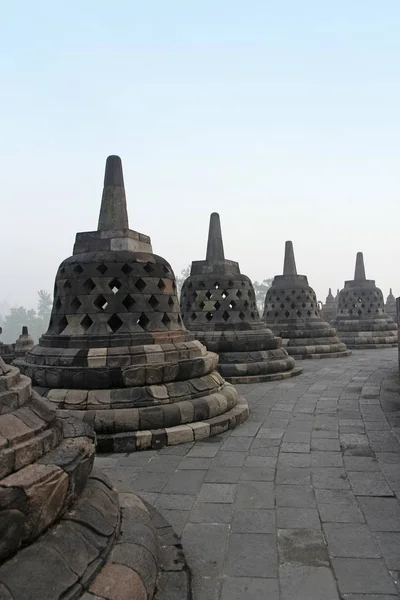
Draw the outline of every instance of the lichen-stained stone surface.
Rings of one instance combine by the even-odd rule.
[[[73,255],[62,262],[56,275],[54,301],[49,327],[36,346],[16,362],[23,372],[32,378],[36,388],[60,409],[67,409],[95,427],[99,451],[132,451],[191,441],[215,434],[238,425],[248,417],[247,403],[217,371],[218,356],[209,351],[183,326],[176,289],[175,276],[168,262],[153,253],[150,238],[129,229],[121,160],[115,155],[107,159],[98,231],[77,233]]]
[[[0,358],[0,600],[61,600],[87,597],[126,600],[134,598],[152,599],[161,585],[167,592],[176,579],[176,572],[180,573],[180,592],[175,598],[185,600],[188,593],[187,567],[179,541],[169,525],[154,509],[147,508],[135,494],[126,494],[120,506],[117,492],[102,473],[92,470],[94,457],[94,434],[87,424],[64,413],[57,413],[52,404],[32,391],[30,380],[15,367],[6,365]]]
[[[211,213],[206,260],[192,262],[190,275],[183,284],[180,301],[182,314],[185,325],[209,350],[219,355],[218,369],[223,377],[233,383],[252,383],[290,377],[300,373],[301,369],[295,366],[295,362],[282,347],[282,340],[274,335],[260,318],[257,308],[254,289],[249,278],[241,273],[237,262],[225,259],[219,214]]]
[[[275,334],[283,338],[284,346],[290,355],[297,359],[316,358],[334,358],[346,356],[350,354],[343,340],[339,338],[335,329],[321,317],[315,292],[309,285],[307,277],[303,275],[298,275],[294,255],[293,245],[291,241],[287,241],[285,245],[285,253],[283,275],[275,276],[272,285],[267,291],[263,318]]]
[[[322,308],[322,315],[323,319],[329,323],[336,315],[337,311],[337,302],[332,293],[331,288],[329,288],[328,294]]]
[[[375,281],[366,279],[363,254],[358,251],[356,259],[355,275],[353,280],[346,281],[344,286],[339,295],[337,316],[331,321],[336,327],[341,338],[350,348],[361,349],[383,348],[397,346],[398,339],[397,324],[386,313],[383,295],[380,289],[376,287]]]

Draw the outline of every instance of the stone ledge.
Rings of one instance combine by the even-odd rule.
[[[148,449],[158,449],[168,445],[173,445],[195,441],[201,439],[207,438],[233,428],[242,423],[249,417],[249,410],[247,402],[243,397],[239,397],[238,403],[232,408],[223,414],[197,422],[159,429],[152,430],[130,431],[124,433],[106,434],[101,434],[97,436],[97,452],[130,452]]]
[[[269,381],[276,381],[290,378],[302,374],[303,368],[301,367],[294,367],[292,370],[284,372],[261,375],[247,376],[248,375],[240,376],[233,376],[231,377],[224,375],[225,380],[235,385],[259,383]]]
[[[339,352],[335,352],[315,354],[306,354],[292,355],[295,356],[296,360],[317,359],[321,359],[338,358],[350,356],[353,352],[350,350],[344,350],[346,351]]]

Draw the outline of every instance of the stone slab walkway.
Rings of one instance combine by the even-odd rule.
[[[392,600],[400,597],[400,402],[396,349],[354,352],[349,358],[302,361],[303,374],[287,381],[240,386],[241,393],[249,400],[251,415],[247,422],[233,431],[202,442],[125,455],[97,456],[96,465],[106,471],[122,494],[134,491],[159,509],[182,537],[185,554],[192,571],[193,600]]]

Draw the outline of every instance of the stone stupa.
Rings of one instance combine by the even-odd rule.
[[[2,358],[4,362],[8,364],[12,362],[14,360],[15,356],[15,344],[6,344],[0,341],[0,358]],[[2,327],[0,327],[0,336],[2,333]]]
[[[383,295],[380,289],[376,287],[374,280],[367,280],[366,276],[362,251],[357,253],[354,280],[345,281],[344,289],[340,290],[337,315],[333,321],[342,339],[350,348],[359,349],[365,349],[384,348],[397,346],[397,324],[389,317],[385,311]]]
[[[390,290],[389,295],[388,295],[386,300],[385,307],[386,314],[390,317],[397,323],[397,314],[396,299],[392,292],[392,288],[390,288]]]
[[[95,450],[95,437],[90,425],[63,412],[58,413],[52,404],[32,390],[30,378],[20,374],[18,367],[7,365],[0,359],[0,600],[78,600],[116,598],[146,600],[153,599],[160,586],[173,592],[168,575],[173,570],[172,578],[180,571],[180,585],[177,600],[187,600],[188,585],[184,559],[179,541],[169,525],[155,510],[146,506],[135,494],[125,494],[120,504],[117,491],[100,471],[93,469]],[[110,589],[116,586],[119,594],[110,596]]]
[[[282,347],[282,340],[274,335],[259,317],[253,285],[248,277],[240,273],[239,263],[225,259],[219,214],[211,213],[206,260],[192,262],[190,275],[184,282],[181,293],[181,310],[185,325],[209,350],[219,355],[219,370],[222,376],[232,383],[250,383],[284,378],[299,374],[302,370],[295,366],[295,362]]]
[[[329,288],[329,290],[325,303],[322,308],[322,315],[321,315],[328,323],[336,316],[337,308],[337,304],[332,292],[331,288]]]
[[[332,358],[348,356],[351,352],[347,349],[345,344],[338,337],[335,329],[321,317],[315,292],[309,285],[306,276],[297,274],[292,241],[287,241],[285,245],[285,251],[283,275],[275,276],[273,282],[266,295],[264,314],[264,320],[276,335],[281,336],[288,353],[297,359],[316,358]]]
[[[107,160],[98,230],[77,234],[72,256],[62,262],[56,275],[54,301],[49,327],[36,346],[21,360],[16,361],[42,393],[60,409],[67,409],[95,426],[99,451],[131,451],[193,441],[219,433],[240,423],[248,417],[247,403],[232,385],[226,382],[217,371],[218,356],[210,352],[184,328],[180,312],[174,273],[166,260],[153,253],[150,238],[129,228],[121,159],[111,155]]]

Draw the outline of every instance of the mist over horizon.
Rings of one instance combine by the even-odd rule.
[[[400,3],[388,0],[384,11],[371,0],[323,6],[317,0],[289,1],[279,5],[253,0],[245,6],[237,1],[216,3],[206,0],[198,7],[176,0],[146,4],[119,0],[112,6],[101,0],[94,9],[72,0],[67,7],[19,0],[5,10],[0,47],[10,59],[1,65],[3,92],[0,101],[2,172],[2,247],[0,304],[35,308],[38,289],[52,292],[58,264],[71,254],[76,232],[96,230],[106,157],[116,153],[122,158],[131,228],[151,236],[154,252],[169,261],[177,277],[192,261],[205,258],[209,216],[213,210],[220,213],[226,257],[239,262],[242,273],[259,282],[282,272],[285,240],[293,240],[298,273],[306,275],[321,301],[353,277],[356,251],[363,251],[367,278],[374,279],[386,298],[391,287],[400,296],[394,268],[400,261],[397,220],[399,197],[397,172],[400,155],[400,68]]]

